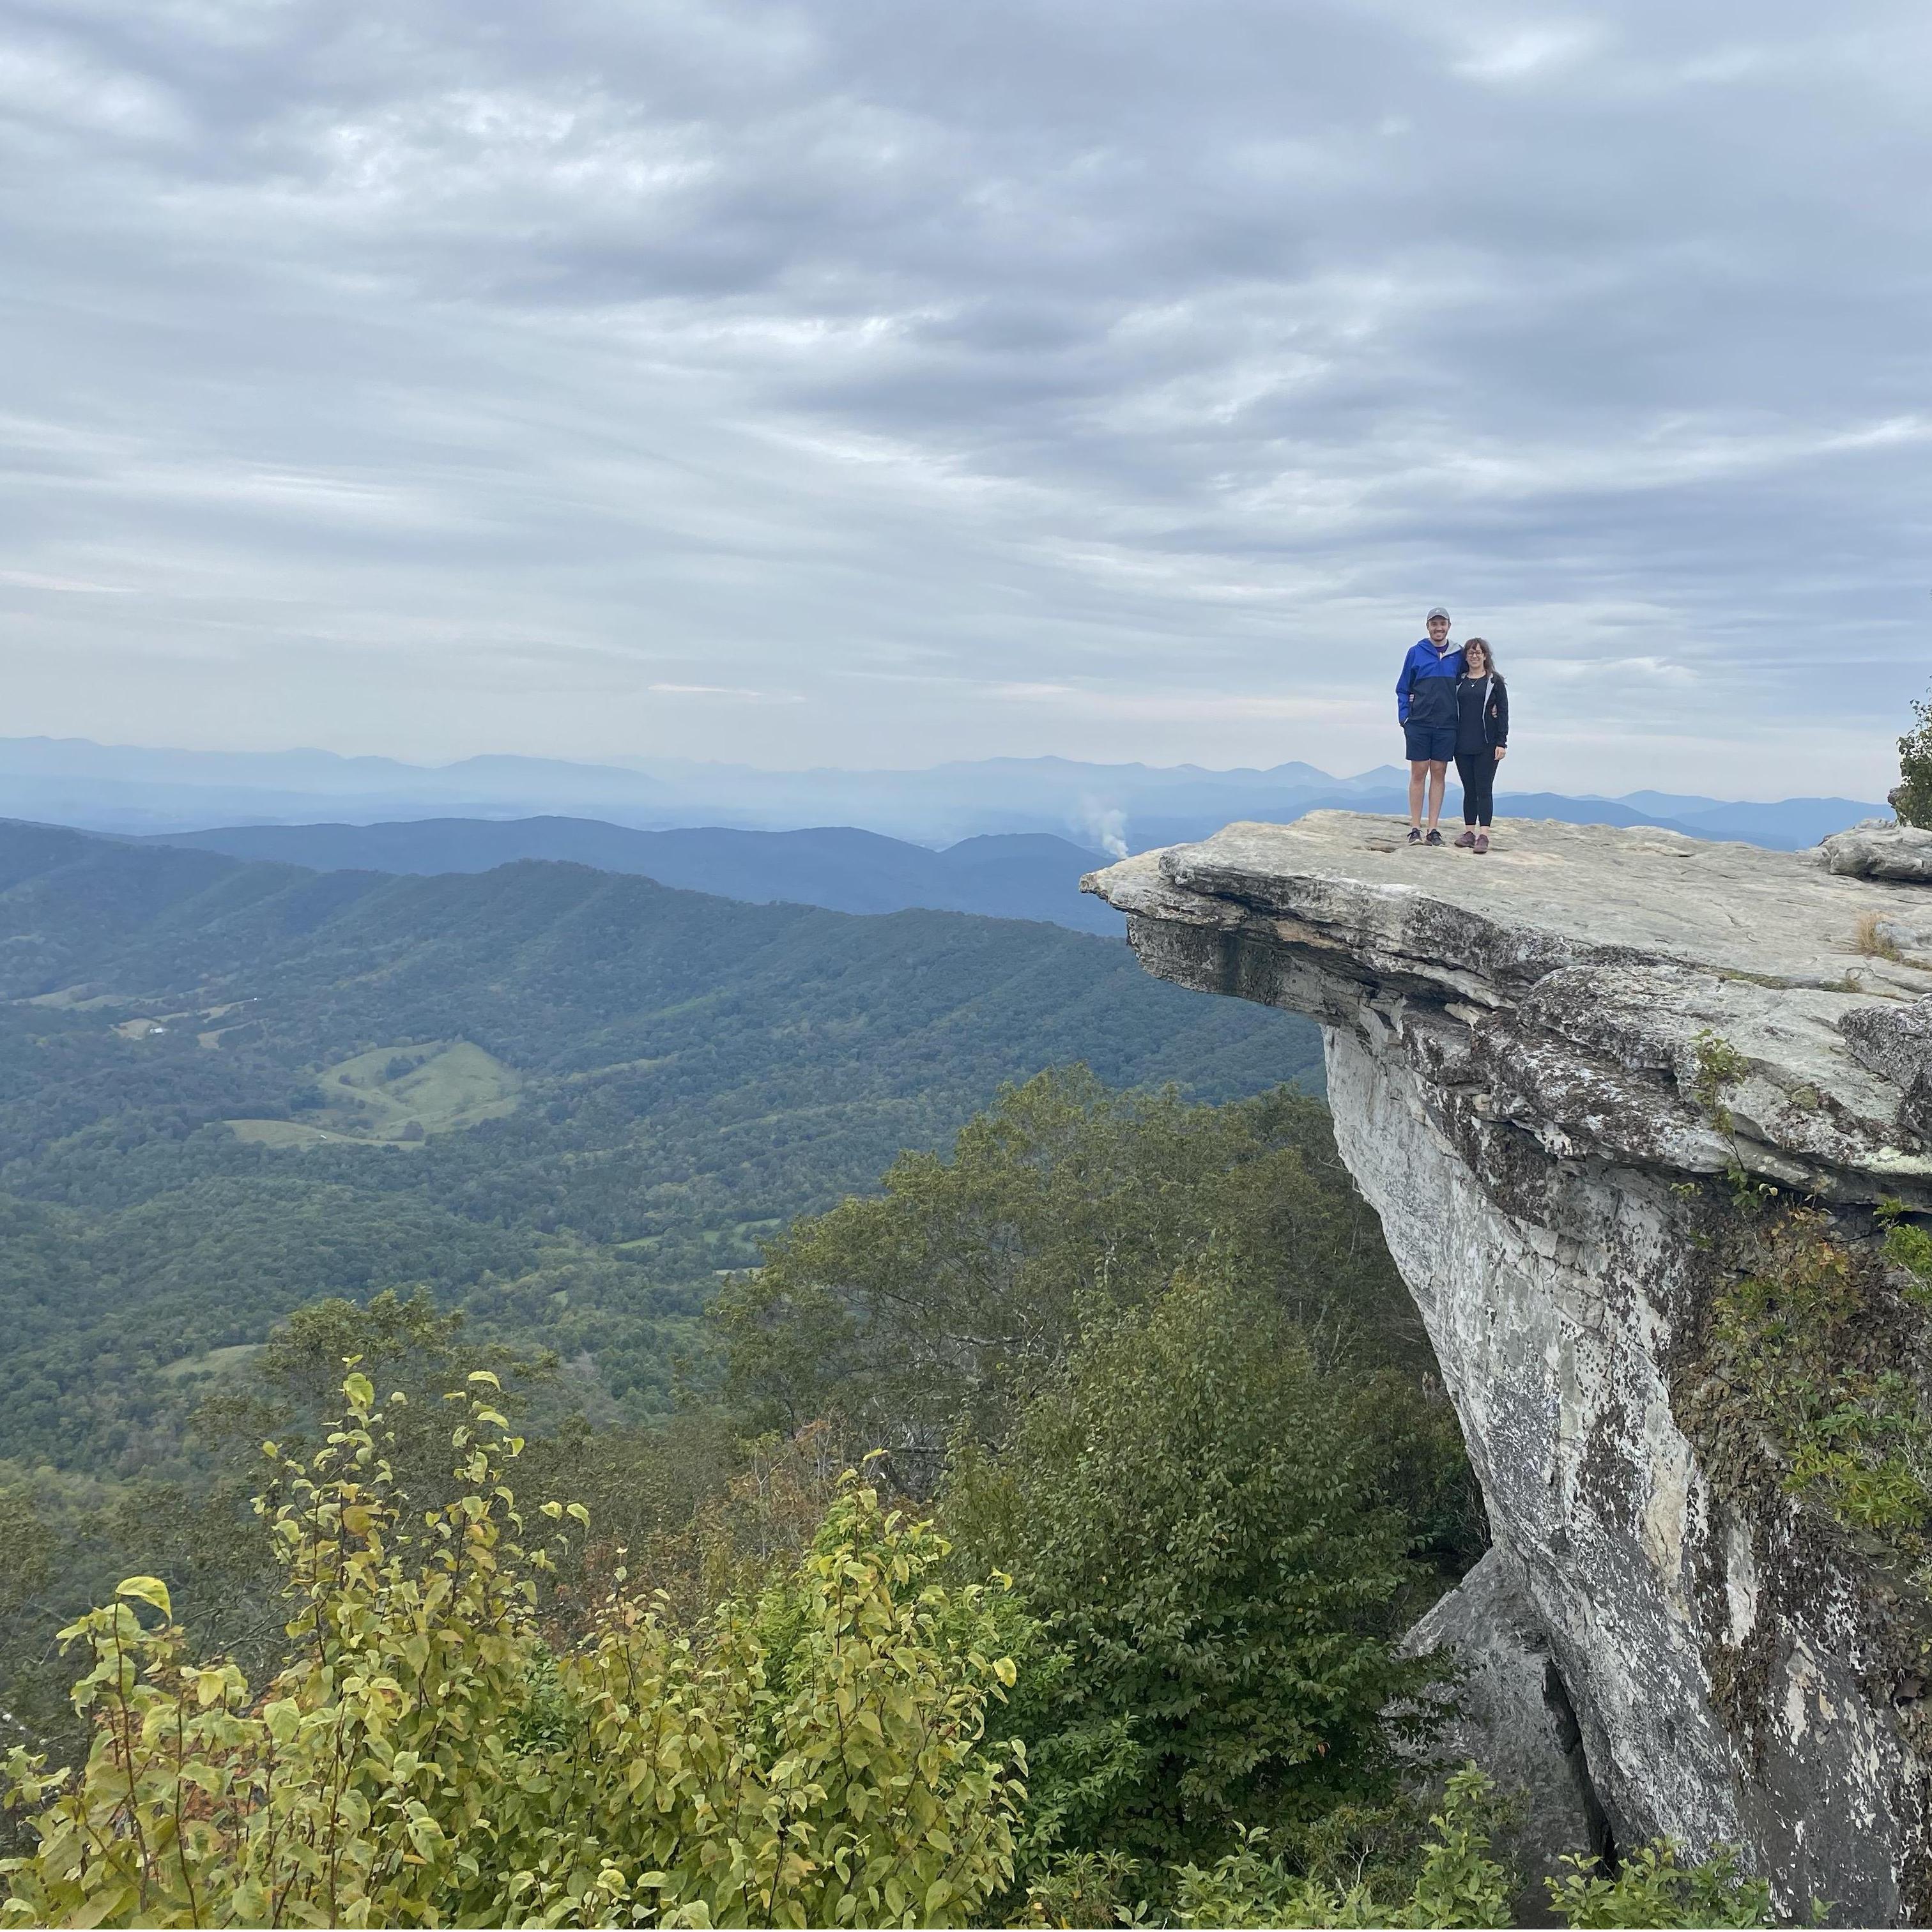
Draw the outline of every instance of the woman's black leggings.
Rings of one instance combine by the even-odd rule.
[[[1497,761],[1493,748],[1473,752],[1457,752],[1455,760],[1462,788],[1463,818],[1466,826],[1489,827],[1492,820],[1494,788]]]

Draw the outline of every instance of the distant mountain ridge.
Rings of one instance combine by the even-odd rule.
[[[0,815],[128,834],[164,834],[260,824],[375,824],[454,818],[503,820],[566,817],[638,830],[700,829],[785,832],[801,826],[854,829],[922,846],[950,848],[978,836],[1047,833],[1090,850],[1115,851],[1200,837],[1237,818],[1286,819],[1325,805],[1397,812],[1406,808],[1406,771],[1393,765],[1340,778],[1298,760],[1264,770],[1092,764],[1058,758],[1000,758],[898,771],[779,770],[670,760],[585,763],[505,754],[472,758],[439,767],[308,750],[278,753],[200,752],[45,739],[0,740]],[[1520,794],[1498,800],[1502,811],[1590,822],[1663,824],[1701,837],[1736,838],[1790,849],[1884,809],[1876,803],[1833,798],[1756,802],[1640,792],[1618,800]]]
[[[514,820],[447,818],[379,824],[226,827],[165,836],[151,842],[333,871],[350,869],[407,874],[480,872],[521,860],[564,860],[750,903],[791,902],[853,914],[884,914],[916,908],[1046,921],[1078,930],[1118,936],[1125,931],[1120,915],[1078,891],[1081,876],[1108,861],[1106,855],[1048,833],[982,835],[938,851],[854,827],[828,827],[778,832],[716,827],[646,831],[591,820],[544,817]]]

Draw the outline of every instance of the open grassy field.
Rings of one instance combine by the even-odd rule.
[[[413,1120],[427,1132],[453,1131],[513,1111],[522,1083],[516,1071],[467,1040],[403,1047],[377,1048],[326,1069],[318,1082],[333,1105],[340,1089],[346,1087],[368,1118],[368,1132],[380,1138],[399,1132]]]
[[[224,1378],[238,1371],[260,1352],[262,1344],[244,1343],[214,1348],[197,1355],[180,1358],[161,1367],[157,1372],[163,1379],[175,1383],[193,1376],[210,1376]]]
[[[271,1119],[236,1119],[226,1123],[238,1138],[250,1144],[276,1148],[308,1148],[329,1142],[362,1138],[344,1132],[321,1130],[303,1122]]]
[[[470,1041],[459,1040],[378,1047],[328,1066],[316,1076],[324,1105],[304,1120],[240,1120],[227,1123],[239,1138],[278,1148],[313,1147],[334,1139],[412,1142],[434,1134],[458,1131],[514,1111],[523,1083],[517,1071]]]

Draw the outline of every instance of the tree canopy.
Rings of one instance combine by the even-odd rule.
[[[1172,1090],[1118,1093],[1077,1068],[1049,1072],[1008,1090],[957,1136],[950,1156],[910,1150],[886,1170],[881,1192],[800,1220],[770,1245],[762,1269],[726,1286],[716,1312],[728,1342],[730,1393],[776,1426],[837,1413],[868,1446],[887,1446],[905,1479],[930,1486],[949,1439],[962,1424],[988,1441],[1055,1375],[1081,1329],[1162,1292],[1180,1270],[1212,1265],[1238,1273],[1259,1304],[1298,1322],[1324,1361],[1372,1360],[1418,1371],[1433,1363],[1411,1300],[1389,1261],[1376,1222],[1340,1168],[1324,1108],[1286,1090],[1215,1108],[1190,1102]]]
[[[1117,1851],[1158,1867],[1217,1856],[1244,1826],[1281,1828],[1346,1804],[1387,1800],[1402,1768],[1390,1708],[1408,1706],[1424,1732],[1436,1666],[1400,1658],[1394,1642],[1436,1590],[1397,1497],[1410,1489],[1394,1467],[1405,1454],[1459,1460],[1454,1434],[1419,1442],[1385,1426],[1390,1388],[1382,1376],[1319,1366],[1305,1336],[1280,1306],[1234,1280],[1181,1275],[1166,1292],[1082,1339],[1066,1370],[1031,1402],[1002,1452],[962,1445],[941,1496],[941,1516],[974,1568],[1010,1573],[1054,1658],[1033,1674],[1014,1714],[1034,1766],[1032,1828],[1042,1847]]]

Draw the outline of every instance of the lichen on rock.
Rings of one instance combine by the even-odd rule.
[[[1818,1896],[1852,1924],[1932,1921],[1932,1723],[1921,1715],[1932,1672],[1931,1243],[1917,1220],[1932,1204],[1932,958],[1874,934],[1932,932],[1932,893],[1891,856],[1892,874],[1652,831],[1508,825],[1486,857],[1406,848],[1386,820],[1323,812],[1288,826],[1234,826],[1208,841],[1123,861],[1088,884],[1129,916],[1130,938],[1150,970],[1184,984],[1312,1013],[1324,1026],[1338,1141],[1419,1304],[1458,1410],[1518,1610],[1500,1650],[1475,1633],[1496,1611],[1493,1574],[1437,1618],[1487,1669],[1520,1745],[1534,1709],[1498,1659],[1543,1654],[1574,1715],[1588,1791],[1616,1842],[1672,1835],[1695,1851],[1733,1841],[1794,1911]]]

